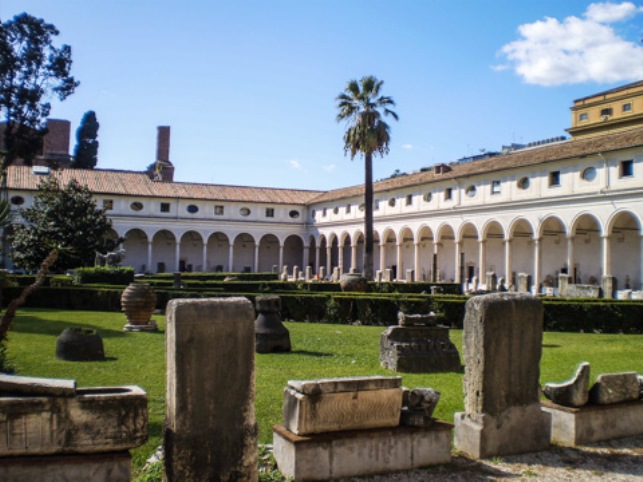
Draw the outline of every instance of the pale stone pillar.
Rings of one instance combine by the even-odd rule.
[[[320,251],[320,246],[316,244],[315,247],[315,263],[314,272],[315,274],[319,274],[320,270],[320,255],[321,249]]]
[[[326,251],[327,249],[327,260],[326,265],[327,263],[326,270],[328,274],[329,272],[329,275],[332,271],[331,260],[332,250],[332,246],[327,246]]]
[[[228,271],[231,272],[233,271],[234,255],[234,244],[230,242],[229,247],[228,266]]]
[[[180,247],[181,245],[180,240],[175,242],[175,266],[174,271],[177,272],[179,271],[180,261]]]
[[[603,235],[602,238],[602,272],[603,276],[612,276],[611,250],[611,235]]]
[[[511,240],[512,239],[504,239],[505,251],[505,282],[507,286],[513,284],[512,273]]]
[[[207,241],[203,243],[202,250],[202,271],[205,272],[207,271]]]
[[[304,246],[303,249],[303,260],[302,269],[305,273],[306,268],[308,267],[309,261],[309,257],[310,251],[309,246]]]
[[[441,247],[441,243],[438,241],[433,244],[433,250],[434,260],[432,260],[433,279],[432,280],[433,282],[437,282],[441,280],[440,273],[440,267],[439,248]]]
[[[148,242],[146,271],[151,272],[149,273],[154,273],[155,271],[152,266],[152,258],[153,244],[153,240],[149,240]]]
[[[486,240],[479,240],[479,263],[478,261],[479,269],[479,279],[484,282],[487,290],[493,289],[487,285],[486,268]]]
[[[344,259],[344,246],[342,245],[338,245],[338,267],[340,271],[340,274],[343,273]]]
[[[284,250],[284,245],[280,243],[279,248],[279,269],[281,270],[283,266]]]
[[[574,236],[570,235],[571,236],[567,236],[567,266],[568,272],[567,274],[573,277],[574,273],[574,262],[575,264],[574,255]],[[572,278],[572,283],[576,282]]]
[[[420,242],[415,242],[414,245],[414,264],[415,280],[418,281],[421,276],[420,265],[420,246],[421,246]]]
[[[541,261],[541,249],[540,238],[534,236],[533,240],[534,252],[534,264],[533,285],[531,289],[533,294],[537,295],[539,293],[540,283]]]
[[[385,243],[380,242],[380,270],[383,271],[386,269],[386,247]]]
[[[357,244],[352,244],[351,247],[351,263],[350,267],[352,273],[353,272],[357,270]]]
[[[396,280],[402,281],[404,278],[403,268],[402,255],[402,243],[398,243],[400,244],[396,244],[396,262],[397,266],[396,275]]]
[[[212,299],[195,300],[179,299],[171,300],[167,306],[166,349],[167,360],[166,411],[164,434],[164,457],[165,477],[168,482],[207,480],[257,480],[257,431],[254,406],[255,392],[255,341],[254,310],[250,301],[244,298]]]
[[[461,270],[460,255],[462,244],[461,240],[454,242],[454,248],[455,254],[455,283],[462,283],[465,281],[461,279]]]

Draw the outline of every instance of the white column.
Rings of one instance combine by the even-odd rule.
[[[603,276],[612,276],[611,250],[611,235],[603,235],[602,238],[602,272]]]
[[[174,271],[177,272],[179,271],[180,261],[180,248],[181,244],[180,241],[176,241],[175,248],[175,266]]]
[[[512,268],[511,245],[511,239],[504,239],[505,251],[505,280],[506,286],[513,283],[512,276]]]
[[[534,252],[534,268],[532,293],[536,296],[539,292],[540,282],[541,260],[541,249],[540,238],[534,236],[533,240]]]
[[[402,243],[398,243],[397,245],[396,243],[396,262],[397,266],[396,279],[399,281],[406,279],[403,273],[404,270],[402,258],[402,249],[403,245]]]
[[[152,273],[154,272],[152,266],[152,258],[153,240],[149,240],[148,243],[147,256],[147,260],[146,271]]]
[[[284,263],[283,264],[284,254],[284,245],[282,244],[280,244],[279,249],[279,273],[281,273],[283,271],[283,267]]]
[[[233,271],[234,255],[234,244],[230,242],[229,247],[228,267],[228,271],[231,272]]]
[[[461,240],[454,242],[454,248],[455,254],[455,283],[462,283],[465,281],[461,279],[461,270],[460,255],[462,244]]]
[[[253,270],[255,273],[259,271],[259,250],[260,246],[257,242],[254,247],[254,257]]]
[[[357,266],[357,244],[352,244],[351,247],[351,270],[356,270]]]
[[[343,273],[344,259],[344,246],[338,244],[338,264],[340,275]]]
[[[479,240],[479,263],[478,261],[479,267],[479,282],[486,284],[486,240]],[[486,288],[489,289],[489,287]]]
[[[309,246],[304,246],[303,249],[302,270],[304,274],[306,273],[306,269],[309,263],[309,254],[310,250]]]
[[[319,274],[320,264],[320,251],[321,253],[320,247],[317,243],[315,246],[315,270],[314,274]]]
[[[415,242],[414,245],[414,265],[415,279],[416,281],[421,280],[420,265],[420,246],[421,246],[420,242]]]
[[[205,272],[207,271],[207,241],[203,242],[202,253],[202,271]]]
[[[568,272],[567,274],[573,277],[574,273],[574,236],[570,235],[571,236],[567,236],[567,262]],[[575,280],[572,279],[571,283],[575,283]]]
[[[383,274],[386,267],[386,245],[384,241],[384,243],[380,242],[380,269]]]
[[[433,273],[433,280],[437,281],[441,281],[441,277],[439,275],[440,267],[440,263],[439,250],[441,243],[439,240],[433,243],[433,253],[435,261],[435,267],[432,259],[431,261],[432,271],[434,267],[436,269]]]
[[[327,251],[327,258],[326,262],[327,266],[326,272],[327,270],[327,276],[330,276],[332,273],[331,258],[332,250],[332,246],[328,245],[326,249]]]

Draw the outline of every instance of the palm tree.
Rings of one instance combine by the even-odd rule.
[[[339,112],[336,118],[337,122],[347,121],[348,127],[344,135],[344,148],[345,154],[350,152],[351,160],[359,153],[364,156],[365,166],[364,199],[365,211],[364,225],[365,235],[365,243],[363,269],[364,277],[369,281],[373,280],[373,196],[372,159],[374,154],[378,154],[382,157],[389,152],[389,127],[382,117],[390,115],[397,121],[399,116],[389,108],[396,105],[392,97],[380,96],[380,90],[384,82],[373,76],[365,76],[360,81],[352,80],[348,82],[343,93],[339,94],[336,99]]]

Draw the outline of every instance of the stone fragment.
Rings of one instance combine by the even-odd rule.
[[[281,300],[279,296],[258,296],[255,300],[257,315],[255,322],[255,348],[257,353],[287,352],[291,352],[291,343],[288,329],[283,324],[280,317]]]
[[[387,427],[393,427],[399,425],[402,400],[401,378],[397,377],[356,377],[354,378],[300,381],[290,381],[284,393],[283,419],[285,429],[298,435]]]
[[[164,460],[165,474],[167,482],[215,480],[225,481],[242,480],[257,480],[257,461],[258,451],[254,404],[255,388],[255,357],[254,308],[247,298],[212,298],[195,300],[187,299],[172,299],[167,306],[166,349],[167,361],[166,415],[164,431]]]
[[[32,377],[10,375],[6,374],[0,374],[0,397],[11,395],[54,396],[70,397],[76,395],[76,381],[68,379],[56,379]]]
[[[584,405],[588,402],[589,394],[590,364],[586,362],[580,364],[575,374],[570,380],[560,383],[547,383],[544,388],[543,392],[546,397],[554,403],[559,405],[573,407],[580,407]]]
[[[412,390],[405,389],[403,395],[403,404],[401,416],[401,425],[421,427],[428,427],[432,425],[434,421],[432,415],[440,398],[441,393],[431,388],[416,388]]]
[[[596,382],[589,392],[589,396],[591,403],[603,405],[638,400],[640,394],[639,381],[636,372],[622,372],[624,373],[602,374],[598,376]]]

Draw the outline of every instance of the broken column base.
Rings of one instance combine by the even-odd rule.
[[[551,441],[561,444],[573,446],[643,434],[643,400],[604,405],[591,404],[578,408],[560,406],[546,401],[542,402],[543,410],[551,414]]]
[[[540,404],[534,404],[527,406],[519,406],[510,408],[497,417],[486,414],[478,415],[476,421],[463,412],[455,413],[455,430],[454,445],[455,449],[475,459],[540,451],[548,449],[550,445],[551,421],[551,414],[542,411]]]
[[[391,428],[380,428],[318,434],[305,436],[298,436],[278,425],[273,426],[273,438],[274,456],[283,475],[298,480],[324,480],[373,474],[409,470],[430,465],[448,463],[451,459],[451,433],[453,425],[438,420],[429,428],[423,428],[399,426]]]
[[[74,455],[26,456],[1,458],[0,467],[0,480],[19,482],[29,482],[39,480],[74,481],[90,481],[129,482],[131,478],[130,467],[131,457],[128,451]]]

